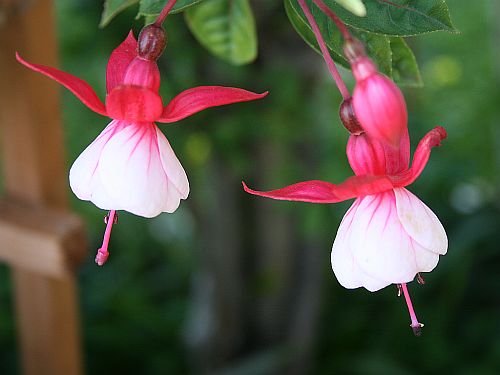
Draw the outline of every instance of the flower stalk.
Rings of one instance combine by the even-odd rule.
[[[314,4],[320,8],[323,13],[324,13],[334,22],[341,33],[343,37],[346,41],[352,39],[352,36],[345,25],[335,13],[321,0],[312,0]]]
[[[324,59],[331,74],[344,100],[348,99],[350,96],[350,94],[336,67],[334,62],[328,50],[328,48],[319,28],[319,27],[305,1],[306,0],[297,0],[302,9],[314,33],[317,40]]]
[[[164,21],[173,7],[174,7],[177,0],[169,0],[160,13],[154,23],[156,26],[161,27]]]

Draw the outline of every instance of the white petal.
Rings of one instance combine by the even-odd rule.
[[[333,245],[331,258],[332,268],[340,284],[346,288],[351,289],[363,287],[371,291],[376,291],[385,287],[390,284],[384,280],[378,279],[371,277],[362,271],[354,260],[350,247],[351,224],[355,217],[361,199],[357,199],[353,204],[344,217],[341,223]]]
[[[99,208],[105,210],[122,210],[123,208],[108,192],[101,181],[99,173],[96,173],[96,176],[93,181],[92,188],[91,196],[89,200],[93,203]]]
[[[189,194],[189,183],[185,172],[181,164],[177,158],[168,141],[162,132],[157,128],[156,128],[159,150],[162,164],[168,179],[178,192],[181,199],[186,199]]]
[[[332,247],[331,260],[332,268],[340,284],[346,288],[353,289],[362,286],[362,284],[359,280],[359,276],[357,270],[357,266],[354,262],[352,254],[349,245],[349,233],[351,229],[351,225],[360,202],[360,199],[357,199],[344,216],[338,230]]]
[[[397,212],[400,220],[407,233],[417,242],[422,246],[428,250],[442,255],[446,254],[448,246],[448,242],[445,230],[436,215],[417,197],[409,191],[403,188],[394,189],[396,200]]]
[[[415,256],[416,267],[418,272],[429,272],[433,270],[437,266],[439,259],[439,254],[429,251],[413,239],[410,239]]]
[[[402,283],[411,281],[418,271],[415,255],[415,245],[400,223],[397,213],[394,193],[390,191],[381,194],[373,195],[362,198],[351,226],[350,244],[355,261],[363,272],[376,279],[384,280],[388,283]]]
[[[69,173],[70,187],[78,198],[84,200],[91,200],[93,191],[99,183],[97,171],[102,150],[111,137],[125,127],[124,123],[120,121],[112,121],[100,134],[80,155],[73,164]]]
[[[164,211],[173,211],[178,205],[177,193],[169,191],[174,189],[168,189],[168,181],[163,169],[158,150],[156,128],[154,124],[142,124],[128,126],[110,139],[102,151],[98,173],[105,189],[124,210],[145,217],[153,217]]]

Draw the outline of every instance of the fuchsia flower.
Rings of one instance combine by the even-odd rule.
[[[398,149],[373,139],[365,134],[350,136],[347,148],[348,161],[356,175],[337,185],[318,180],[302,182],[277,190],[262,192],[250,189],[243,183],[246,192],[256,195],[281,200],[298,201],[314,203],[335,203],[349,199],[357,198],[344,217],[333,245],[331,258],[333,270],[341,285],[347,288],[364,287],[370,291],[376,291],[392,284],[401,284],[412,313],[412,326],[417,332],[421,326],[413,311],[406,288],[406,283],[411,281],[421,272],[430,272],[437,264],[440,256],[446,253],[448,244],[445,231],[435,214],[418,198],[405,188],[420,175],[429,159],[431,148],[438,146],[447,135],[443,127],[436,127],[421,140],[414,154],[413,165],[409,167],[410,153],[410,145],[408,131],[403,136]]]
[[[154,122],[171,123],[181,120],[207,108],[239,102],[254,100],[264,97],[268,93],[258,94],[237,88],[214,86],[203,86],[189,89],[176,96],[165,107],[159,94],[160,76],[156,61],[164,49],[166,41],[163,29],[156,25],[149,25],[141,32],[138,44],[131,31],[123,43],[113,51],[108,62],[106,74],[107,91],[106,104],[102,103],[92,88],[83,80],[51,67],[28,63],[17,54],[17,58],[20,63],[57,81],[76,95],[85,105],[98,114],[109,116],[112,120],[96,139],[76,160],[70,170],[70,185],[77,198],[93,202],[99,208],[111,211],[108,227],[115,221],[115,210],[125,210],[137,215],[151,218],[163,212],[174,212],[182,199],[186,199],[189,193],[189,183],[185,172],[166,138]],[[107,244],[110,232],[107,228],[100,259],[97,263],[102,264],[107,257]]]

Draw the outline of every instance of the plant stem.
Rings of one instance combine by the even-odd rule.
[[[322,12],[326,14],[336,25],[343,36],[345,40],[351,40],[352,38],[351,34],[350,33],[345,25],[335,13],[321,0],[312,0],[314,4],[320,8]]]
[[[317,40],[325,61],[330,72],[343,98],[346,99],[350,97],[350,94],[335,65],[324,40],[322,35],[316,22],[310,10],[307,6],[304,0],[297,0],[302,9],[314,33]]]
[[[165,19],[171,10],[174,6],[177,0],[169,0],[160,13],[157,18],[154,24],[160,27],[163,23]]]

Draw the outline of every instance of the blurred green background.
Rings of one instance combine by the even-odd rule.
[[[169,17],[166,26],[170,44],[159,62],[162,75],[162,97],[169,98],[188,87],[206,84],[232,85],[270,94],[265,100],[208,110],[178,124],[161,126],[190,177],[191,197],[173,214],[164,214],[150,220],[122,213],[112,235],[109,262],[101,269],[92,260],[104,233],[103,212],[91,204],[73,199],[73,207],[87,222],[91,250],[78,275],[86,373],[91,374],[329,374],[500,374],[500,243],[498,189],[500,165],[500,4],[496,1],[448,1],[453,21],[462,34],[435,33],[408,39],[420,64],[425,87],[406,90],[412,146],[434,125],[444,125],[449,135],[442,147],[434,150],[427,168],[410,189],[429,205],[442,221],[450,239],[449,252],[426,278],[426,286],[409,285],[418,316],[426,325],[422,338],[413,337],[404,300],[396,297],[395,286],[373,294],[364,290],[343,290],[330,269],[330,250],[340,221],[351,202],[333,205],[317,205],[264,200],[243,193],[241,179],[264,191],[311,178],[339,182],[352,174],[345,158],[346,133],[336,115],[341,98],[322,61],[293,30],[286,17],[281,1],[253,1],[259,33],[259,60],[246,67],[233,67],[213,57],[191,37],[180,14]],[[142,25],[133,8],[121,14],[105,29],[97,29],[103,4],[98,0],[57,0],[61,68],[87,80],[102,97],[105,90],[104,70],[109,53],[124,39],[132,23],[136,33]],[[68,167],[106,124],[106,119],[89,111],[67,91],[63,91],[63,113],[68,151]],[[0,267],[0,374],[19,374],[9,269]],[[349,72],[341,70],[351,88],[353,83]]]

